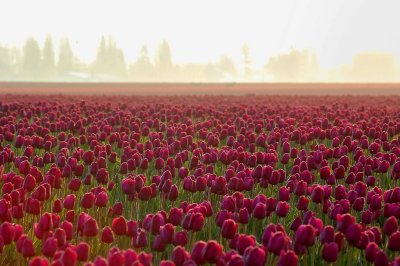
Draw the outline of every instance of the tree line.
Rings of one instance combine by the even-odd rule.
[[[43,47],[32,37],[28,38],[22,48],[8,47],[0,44],[0,80],[7,81],[97,81],[135,81],[139,82],[154,81],[181,81],[185,82],[202,81],[218,81],[239,78],[239,72],[229,56],[221,56],[217,62],[211,62],[207,64],[177,64],[173,63],[171,48],[166,40],[162,41],[158,48],[154,59],[150,58],[147,46],[143,45],[140,50],[136,61],[127,63],[123,51],[112,37],[102,36],[98,46],[95,61],[87,63],[83,62],[74,54],[69,39],[64,38],[59,41],[58,53],[56,54],[52,37],[48,36],[44,42]],[[248,51],[243,55],[247,63],[244,77],[249,77],[250,69]]]
[[[244,44],[241,50],[242,57],[241,68],[237,67],[229,56],[221,56],[218,60],[204,64],[193,63],[189,64],[178,64],[174,63],[170,46],[165,39],[158,47],[154,57],[150,57],[146,44],[142,46],[135,61],[130,63],[126,61],[123,51],[111,36],[102,36],[99,42],[95,59],[91,63],[83,62],[75,55],[68,38],[61,39],[56,54],[52,37],[48,35],[42,46],[32,37],[28,38],[22,48],[10,47],[0,44],[0,81],[121,81],[144,82],[208,82],[251,81],[300,82],[337,81],[344,82],[387,82],[400,81],[400,69],[391,54],[371,51],[354,55],[351,65],[343,65],[337,68],[327,69],[321,68],[315,53],[306,49],[302,50],[292,49],[288,52],[275,55],[269,58],[262,69],[253,68],[248,45]]]

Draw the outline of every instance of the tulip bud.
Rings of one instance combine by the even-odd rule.
[[[48,237],[44,242],[42,246],[42,251],[43,255],[47,256],[48,257],[53,257],[57,249],[57,239],[53,237]]]
[[[180,208],[174,208],[176,207],[172,208],[171,207],[168,219],[168,222],[176,226],[181,224],[182,219],[183,215],[183,210]]]
[[[203,241],[199,241],[195,243],[192,249],[191,256],[191,257],[194,261],[195,262],[200,265],[205,263],[206,262],[204,257],[203,254],[204,251],[207,245],[207,243]]]
[[[83,195],[81,201],[81,206],[86,209],[89,209],[93,207],[95,200],[95,196],[92,192],[88,192]]]
[[[74,194],[70,194],[66,196],[63,203],[64,208],[71,210],[75,208],[74,207],[76,196]]]
[[[10,244],[14,239],[15,234],[15,230],[14,225],[8,222],[5,222],[0,225],[0,236],[2,236],[3,240],[3,244],[6,245]]]
[[[295,252],[290,250],[290,251],[287,252],[283,251],[280,253],[277,265],[280,266],[297,266],[298,264],[298,257]]]
[[[373,262],[377,253],[379,250],[379,249],[378,245],[374,242],[369,242],[366,247],[365,252],[366,256],[366,260],[370,262]]]
[[[357,223],[350,224],[346,231],[346,238],[349,243],[353,245],[357,245],[358,241],[359,242],[361,235],[362,226],[361,225]]]
[[[396,251],[400,251],[400,231],[395,231],[397,232],[392,233],[389,238],[388,244],[388,248],[391,250]]]
[[[300,225],[296,232],[295,236],[296,236],[295,240],[300,244],[306,246],[311,246],[314,244],[315,240],[315,229],[310,225]]]
[[[163,242],[167,244],[168,244],[172,243],[175,231],[175,229],[173,225],[169,223],[166,224],[160,227],[160,236]]]
[[[398,227],[398,221],[396,217],[392,216],[385,221],[383,228],[383,232],[387,235],[389,236],[396,231],[397,231]]]
[[[113,232],[109,226],[105,226],[102,231],[101,241],[104,243],[112,243],[114,241],[114,237]]]
[[[238,225],[235,221],[231,219],[228,219],[224,221],[222,225],[221,232],[222,237],[229,239],[232,239],[236,233],[238,226]]]
[[[22,248],[22,254],[24,258],[31,257],[33,257],[35,254],[35,249],[33,245],[32,240],[28,238],[27,238],[23,241]]]
[[[277,255],[283,250],[287,250],[288,247],[290,243],[290,238],[286,236],[286,234],[285,233],[281,231],[277,231],[272,233],[270,238],[269,239],[267,247],[269,251]]]
[[[172,242],[174,246],[179,246],[177,245],[184,246],[187,244],[188,238],[187,231],[179,231],[181,232],[176,232],[174,235],[173,240]]]
[[[332,243],[326,243],[323,245],[322,252],[322,257],[325,261],[330,262],[334,262],[337,260],[338,254],[338,245],[334,242],[330,242]]]
[[[121,217],[115,218],[113,219],[112,224],[112,228],[113,232],[117,235],[125,235],[127,231],[127,227],[125,218],[123,216],[119,216]]]
[[[243,257],[245,264],[245,266],[261,266],[265,265],[267,255],[264,249],[256,247],[248,247],[244,253]]]
[[[165,251],[166,245],[168,243],[165,243],[160,235],[157,235],[153,242],[152,249],[152,250],[156,251],[161,252]]]
[[[330,243],[334,241],[334,236],[335,232],[333,227],[329,225],[327,226],[326,226],[321,230],[319,238],[320,238],[321,243]]]
[[[83,235],[86,236],[92,237],[97,235],[98,233],[98,228],[97,221],[95,219],[91,218],[84,223],[83,231]]]
[[[207,262],[210,263],[216,263],[222,255],[222,247],[218,242],[214,240],[209,240],[211,241],[208,241],[205,247],[202,252],[203,259]]]
[[[180,246],[178,246],[174,248],[172,252],[171,259],[175,264],[176,266],[180,266],[184,265],[185,261],[186,261],[190,258],[190,254],[186,251],[184,247]]]
[[[289,211],[290,206],[287,202],[283,201],[279,201],[276,208],[276,212],[277,216],[282,217],[286,217]]]
[[[384,251],[380,250],[376,253],[374,260],[374,265],[379,266],[387,266],[389,265],[389,261],[388,257]]]
[[[267,208],[265,204],[260,202],[258,203],[257,203],[253,211],[253,217],[260,220],[265,218],[267,214]]]
[[[90,248],[89,244],[84,242],[80,242],[76,247],[77,260],[78,259],[80,261],[87,261],[89,257],[90,252]]]

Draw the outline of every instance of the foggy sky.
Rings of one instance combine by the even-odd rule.
[[[76,55],[86,63],[95,60],[97,46],[102,35],[112,35],[124,53],[127,62],[135,61],[142,45],[146,44],[149,49],[149,56],[153,57],[162,40],[168,40],[172,50],[174,62],[178,64],[196,63],[203,64],[217,60],[224,55],[230,57],[238,68],[244,68],[241,49],[244,44],[248,44],[252,67],[261,70],[273,58],[283,54],[290,54],[293,49],[312,51],[317,56],[319,67],[326,69],[334,69],[330,75],[337,76],[337,72],[349,72],[356,56],[363,53],[388,54],[392,57],[394,65],[399,65],[400,53],[400,31],[396,28],[400,23],[400,17],[397,13],[400,8],[400,1],[345,0],[331,1],[326,0],[302,1],[289,0],[285,1],[194,1],[188,0],[154,1],[85,1],[69,0],[10,1],[0,0],[0,44],[22,47],[28,37],[33,37],[43,44],[47,35],[52,34],[56,50],[61,37],[70,38],[72,48]],[[363,71],[357,70],[358,76]]]

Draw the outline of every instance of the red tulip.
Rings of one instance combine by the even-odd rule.
[[[279,256],[278,262],[277,265],[280,266],[297,266],[298,264],[298,257],[295,252],[290,250],[286,252],[282,250]]]
[[[329,243],[325,243],[323,246],[322,251],[322,257],[325,261],[330,262],[334,262],[337,260],[338,254],[338,247],[337,243],[333,242]]]
[[[114,218],[112,222],[112,228],[113,232],[117,235],[125,235],[127,231],[127,226],[125,218],[122,216],[117,217],[119,218]]]
[[[267,209],[266,205],[260,202],[259,204],[258,202],[253,211],[253,217],[257,219],[263,219],[265,218],[267,213]]]
[[[53,257],[57,249],[57,239],[52,237],[48,237],[44,242],[42,246],[42,251],[43,255],[47,256],[48,257]]]
[[[378,245],[374,242],[369,242],[366,247],[366,248],[365,252],[367,261],[372,262],[375,260],[375,257],[379,249]]]
[[[23,175],[27,175],[30,171],[31,165],[30,167],[30,163],[26,160],[25,160],[21,162],[20,163],[18,167],[19,173]]]
[[[176,246],[180,245],[181,246],[185,246],[187,243],[188,239],[187,232],[185,231],[179,231],[181,232],[176,232],[174,235],[172,243]]]
[[[386,255],[384,251],[380,250],[376,253],[374,260],[374,265],[377,266],[388,266],[389,264],[388,256]]]
[[[175,231],[175,229],[173,225],[169,223],[166,224],[160,227],[160,236],[163,242],[167,244],[168,244],[172,243]]]
[[[168,222],[176,226],[181,224],[182,219],[183,215],[183,210],[180,208],[174,208],[176,207],[172,208],[171,207],[168,219]]]
[[[392,233],[389,238],[388,244],[388,248],[391,250],[396,251],[400,251],[400,231],[395,231],[397,232]]]
[[[287,202],[283,201],[279,201],[276,207],[276,212],[277,216],[282,217],[286,217],[289,211],[290,206]]]
[[[280,187],[279,190],[278,194],[279,193],[278,197],[279,201],[284,201],[289,202],[290,198],[290,189],[286,187]]]
[[[361,220],[364,224],[370,224],[372,222],[373,216],[372,212],[368,210],[367,210],[363,212],[362,211]]]
[[[174,248],[171,255],[171,259],[175,264],[176,266],[180,266],[184,265],[185,261],[186,261],[190,258],[190,254],[186,251],[184,247],[180,246],[178,246]]]
[[[175,266],[175,263],[172,261],[167,260],[163,260],[160,262],[160,266]]]
[[[28,191],[31,192],[36,186],[36,180],[34,176],[30,174],[27,174],[24,180],[23,184],[23,188]]]
[[[92,237],[97,235],[98,233],[98,226],[96,220],[92,218],[91,218],[84,223],[83,234],[85,236]]]
[[[70,190],[75,191],[79,191],[81,184],[81,180],[78,178],[74,178],[76,179],[73,179],[69,182],[68,187]]]
[[[109,226],[105,226],[102,231],[101,241],[105,243],[112,243],[114,241],[114,237],[113,232]]]
[[[156,251],[161,252],[165,251],[166,245],[167,243],[162,239],[161,235],[157,235],[153,242],[152,249],[152,250]]]
[[[22,255],[24,258],[29,257],[33,257],[35,254],[35,250],[32,241],[28,238],[27,238],[23,241],[22,248]]]
[[[90,252],[90,248],[89,244],[84,242],[80,242],[76,247],[77,260],[78,259],[80,261],[87,261],[89,257]]]
[[[62,254],[60,258],[62,265],[71,266],[76,265],[77,261],[77,255],[75,251],[70,247],[69,247],[65,249],[65,250]]]
[[[14,226],[10,223],[9,222],[5,222],[0,225],[0,236],[2,236],[3,240],[3,244],[6,245],[10,244],[14,239],[15,234],[15,230]]]
[[[242,255],[243,255],[245,251],[248,247],[254,247],[256,242],[254,236],[244,235],[246,234],[240,234],[242,235],[238,235],[238,237],[231,240],[231,245],[233,241],[234,243],[234,247],[231,246],[231,248],[235,248],[241,256]]]
[[[311,198],[314,203],[322,203],[322,202],[324,198],[324,191],[322,187],[318,185],[312,190]]]
[[[86,209],[89,209],[93,207],[95,200],[95,196],[92,192],[88,192],[83,195],[81,201],[81,206]]]
[[[302,210],[304,211],[308,210],[309,199],[308,198],[304,196],[300,196],[298,200],[297,207],[298,210]]]
[[[383,228],[383,232],[387,235],[389,236],[396,231],[397,231],[398,227],[398,221],[396,217],[392,216],[385,221]]]
[[[245,264],[245,266],[261,266],[265,265],[267,255],[264,249],[256,247],[248,247],[244,253],[243,257]]]
[[[329,226],[326,226],[322,229],[319,237],[322,244],[323,243],[330,243],[334,241],[334,233],[335,235],[334,228],[332,226],[328,225]]]
[[[199,241],[195,243],[192,249],[191,256],[191,257],[194,261],[195,262],[200,265],[205,263],[206,262],[204,257],[203,254],[204,251],[207,245],[207,243],[203,241]]]
[[[238,226],[238,225],[235,221],[231,219],[228,219],[224,221],[222,225],[221,232],[222,237],[229,239],[232,239],[236,233]]]
[[[270,251],[276,255],[280,254],[282,250],[287,250],[290,243],[290,239],[291,238],[287,237],[285,233],[280,231],[278,231],[273,233],[272,233],[267,245],[268,251]]]
[[[73,226],[71,222],[65,221],[61,224],[60,228],[61,227],[65,233],[66,237],[66,240],[70,241],[71,239],[72,241],[73,231]],[[57,228],[56,231],[57,233]]]
[[[64,208],[71,210],[75,208],[74,207],[76,196],[74,194],[70,194],[66,196],[63,203]]]
[[[211,240],[209,241],[208,241],[205,247],[204,249],[203,247],[202,255],[204,260],[209,263],[215,263],[219,260],[222,255],[222,247],[217,241]]]
[[[145,232],[143,231],[139,231],[136,237],[137,238],[133,238],[133,245],[136,247],[146,247],[148,242],[147,241],[147,236]]]
[[[48,266],[50,265],[48,260],[45,258],[39,257],[35,257],[29,261],[29,266]]]
[[[146,186],[141,188],[138,196],[140,200],[145,201],[147,201],[151,199],[152,193],[151,187]]]
[[[104,207],[106,206],[108,201],[108,197],[107,192],[103,191],[101,192],[96,196],[95,201],[95,205],[99,207]]]
[[[62,204],[60,199],[56,199],[53,203],[53,207],[52,211],[56,213],[58,213],[62,211]]]
[[[350,225],[355,223],[355,219],[352,215],[348,214],[343,214],[345,215],[338,215],[337,218],[337,226],[338,230],[342,232],[342,233],[346,233],[347,230]]]
[[[96,266],[107,266],[108,264],[105,258],[101,257],[102,256],[97,256],[94,261],[93,264]]]
[[[192,215],[190,222],[190,229],[193,231],[199,231],[203,228],[205,221],[204,216],[200,213],[196,213]]]
[[[65,232],[65,230],[61,228],[58,228],[55,230],[54,237],[57,241],[57,247],[61,247],[64,246],[67,240],[66,230]],[[70,235],[71,239],[72,239],[72,234]]]
[[[357,245],[358,241],[359,242],[361,235],[362,226],[361,225],[357,223],[350,224],[346,231],[345,235],[348,242],[353,245]]]
[[[138,256],[138,261],[141,263],[145,266],[151,266],[152,259],[152,255],[151,253],[147,253],[141,252]]]
[[[135,237],[137,233],[138,229],[138,223],[135,221],[131,220],[127,222],[127,231],[126,235],[128,236]]]
[[[53,225],[53,219],[51,214],[47,212],[41,216],[41,217],[39,221],[39,226],[41,231],[46,232],[52,229]]]
[[[310,225],[300,225],[297,230],[295,236],[296,236],[295,240],[300,244],[306,246],[311,246],[314,244],[315,240],[315,229]]]

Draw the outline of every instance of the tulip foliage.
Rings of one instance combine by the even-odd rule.
[[[3,95],[0,104],[0,172],[1,176],[0,221],[0,265],[118,265],[227,265],[231,266],[284,265],[400,265],[400,97],[346,96],[231,96],[222,98],[215,96],[128,96],[31,96],[27,97]]]

